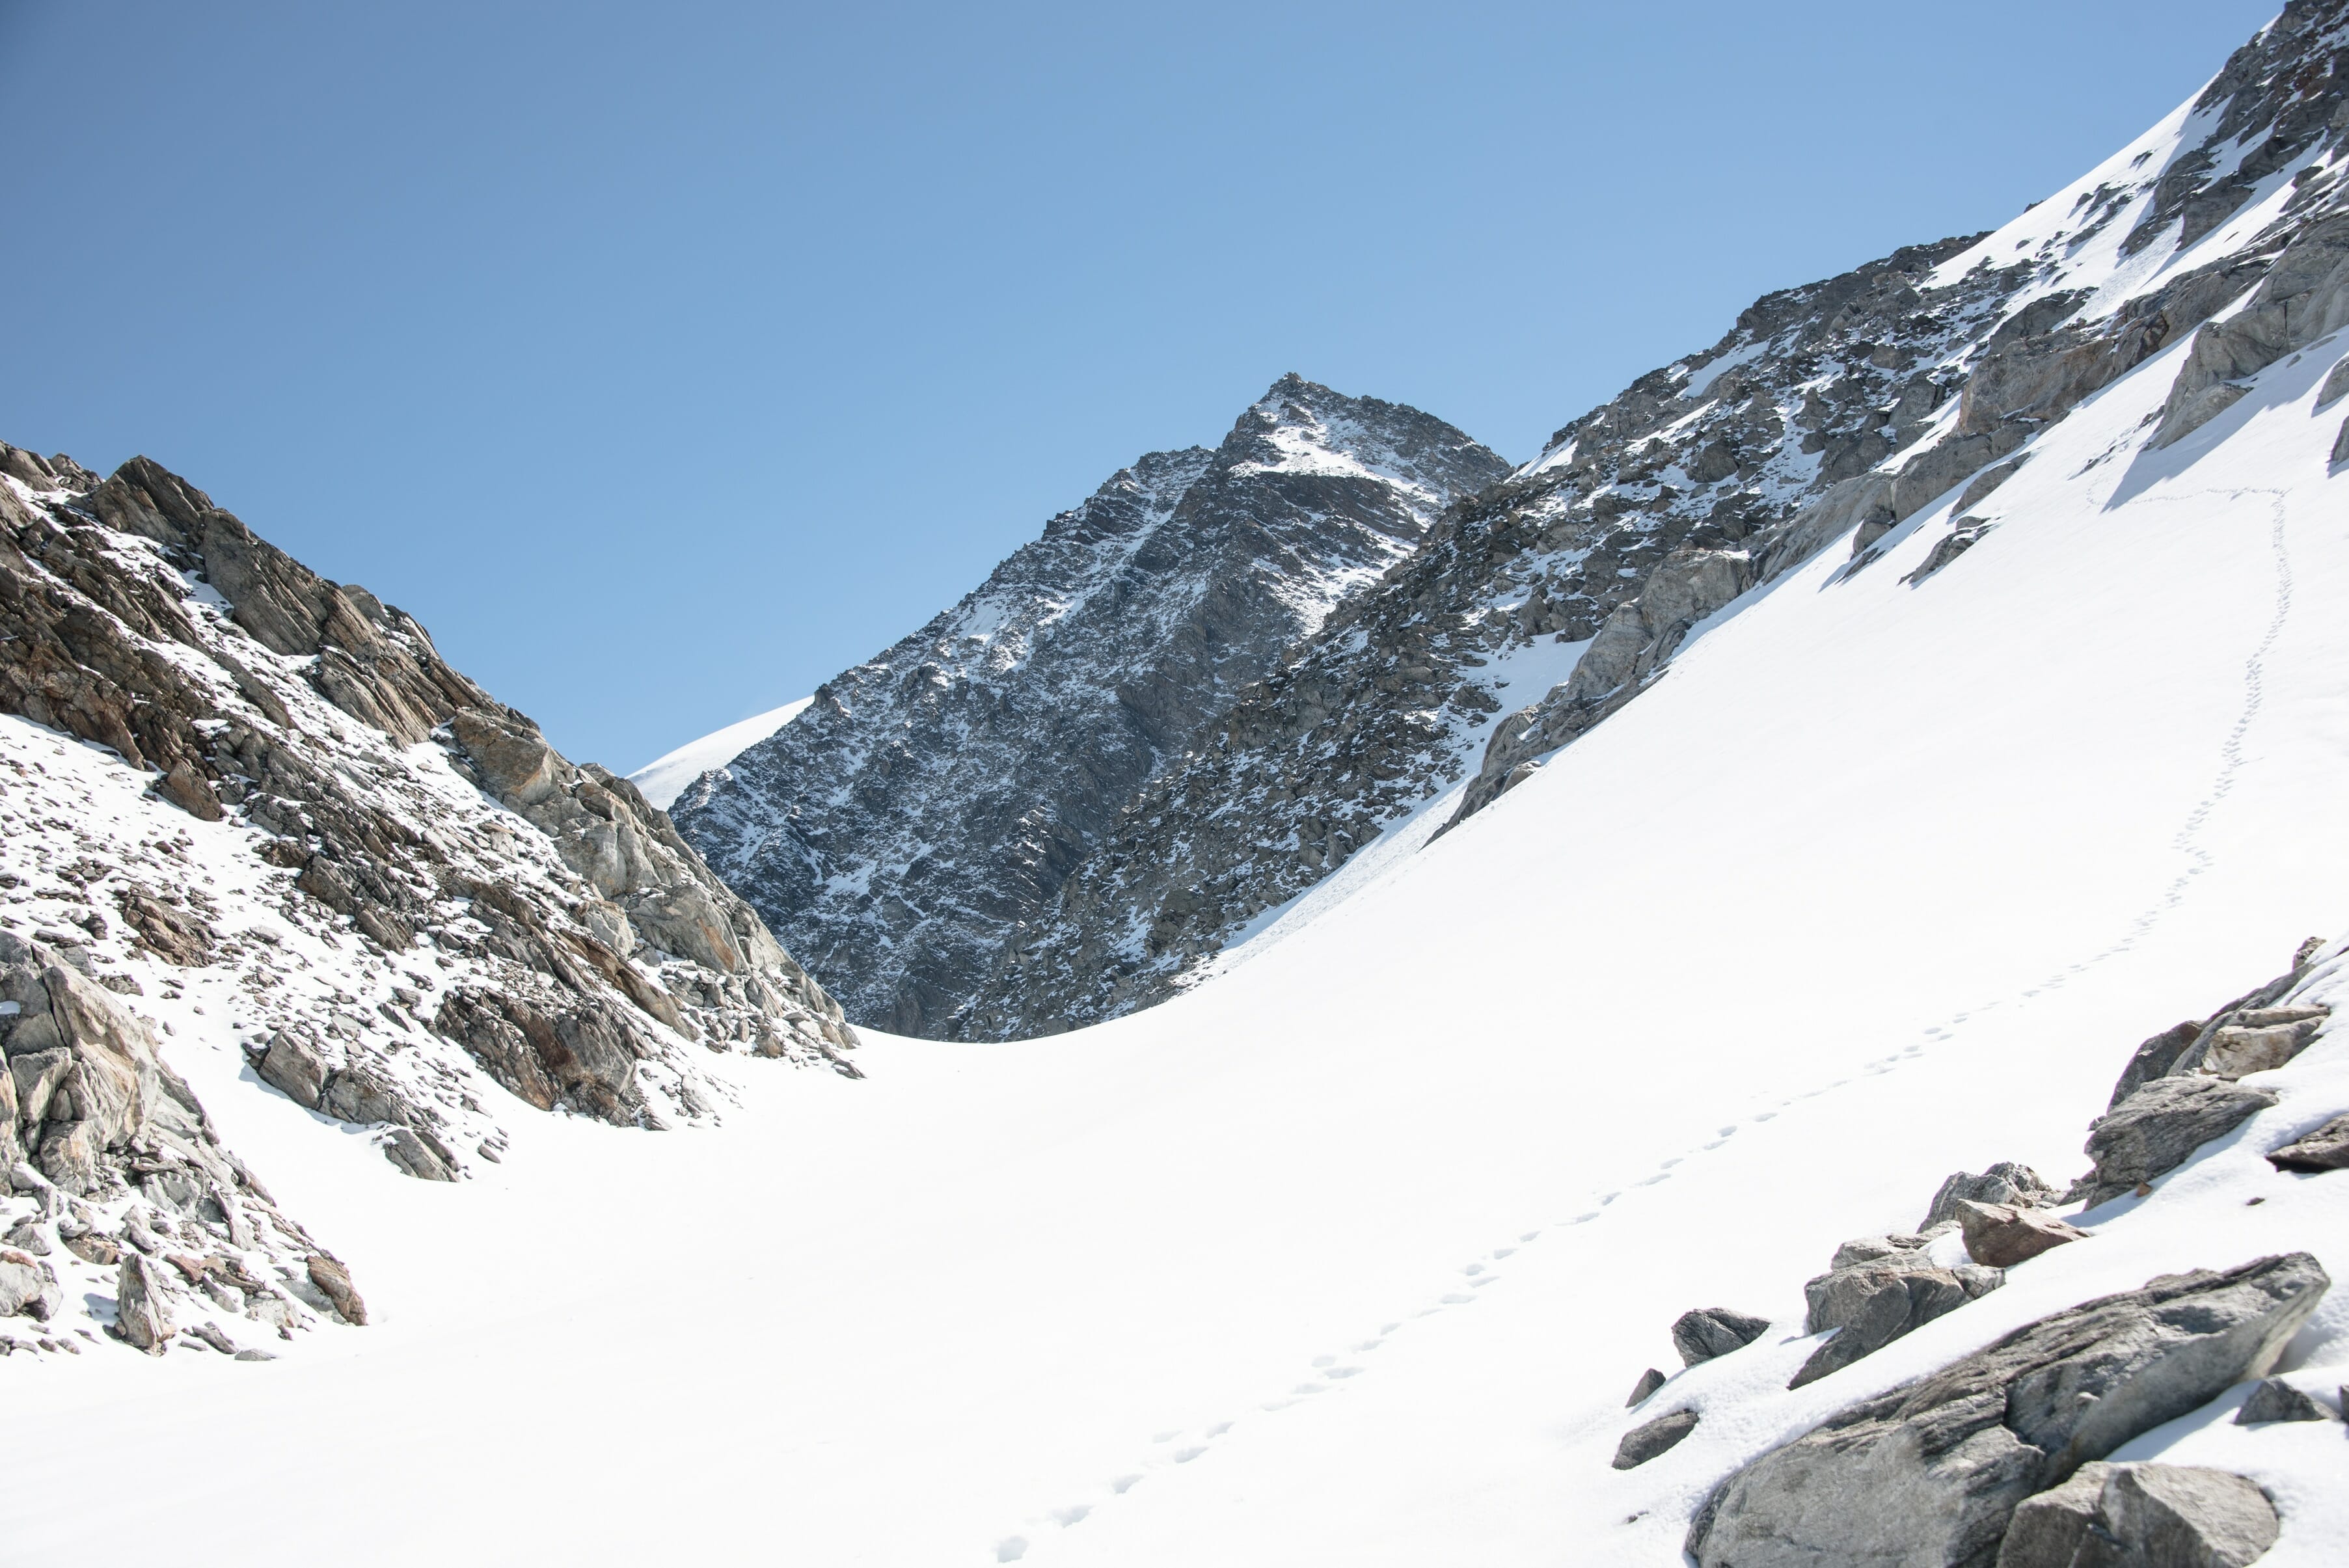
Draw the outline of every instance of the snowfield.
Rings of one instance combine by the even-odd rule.
[[[1916,1227],[1945,1176],[2013,1159],[2064,1185],[2137,1042],[2280,974],[2303,939],[2349,929],[2349,479],[2328,463],[2349,399],[2318,400],[2349,348],[2346,331],[2240,379],[2241,399],[2173,447],[2145,449],[2195,335],[2186,332],[2033,439],[2021,470],[1968,512],[1990,529],[1933,575],[1906,581],[1951,533],[1956,491],[1886,532],[1857,571],[1845,539],[1699,626],[1658,683],[1452,832],[1440,799],[1261,926],[1201,985],[1147,1012],[1040,1041],[969,1046],[864,1035],[862,1082],[726,1053],[701,1063],[730,1100],[711,1125],[653,1134],[564,1115],[501,1115],[511,1144],[457,1184],[405,1180],[369,1142],[257,1084],[229,1031],[232,971],[185,970],[184,995],[140,1001],[231,1147],[353,1268],[371,1325],[296,1336],[264,1365],[205,1354],[9,1357],[12,1497],[0,1563],[107,1563],[137,1541],[238,1565],[479,1563],[1344,1568],[1672,1568],[1694,1509],[1732,1470],[1833,1414],[2064,1306],[2168,1274],[2305,1249],[2349,1282],[2349,1174],[2281,1175],[2261,1155],[2349,1109],[2349,1026],[2255,1083],[2282,1098],[2153,1187],[2075,1218],[2091,1236],[2013,1268],[2005,1285],[1801,1390],[1805,1284],[1845,1239]],[[2115,1454],[2237,1470],[2276,1500],[2283,1534],[2261,1568],[2336,1565],[2349,1533],[2349,1453],[2339,1423],[2231,1425],[2248,1385]],[[1716,1305],[1772,1320],[1755,1344],[1682,1372],[1635,1418],[1624,1403],[1643,1367],[1674,1368],[1672,1319]],[[234,826],[198,824],[144,796],[140,775],[87,747],[70,760],[111,812],[151,812],[226,873]],[[2287,1352],[2281,1375],[2329,1402],[2349,1377],[2349,1284],[2337,1283]],[[1705,1417],[1687,1441],[1630,1471],[1609,1463],[1629,1425],[1685,1405]],[[2209,259],[2286,197],[2282,177],[2171,271]],[[2349,947],[2333,943],[2297,996],[2349,1005]],[[1978,247],[2001,258],[2051,237],[2053,201]],[[684,749],[636,776],[692,768],[782,709]],[[1521,674],[1529,696],[1578,650],[1548,644]],[[2175,147],[2192,118],[2180,111],[2128,151]],[[2105,306],[2153,283],[2138,259]]]
[[[670,751],[627,776],[654,805],[665,810],[685,789],[704,774],[725,766],[748,748],[771,736],[813,702],[810,696],[736,722]]]
[[[1947,503],[1888,536],[1884,558],[1847,579],[1842,544],[1722,614],[1661,684],[1491,808],[1169,1005],[1098,1028],[1029,1044],[955,1047],[866,1036],[864,1083],[713,1056],[742,1099],[719,1129],[647,1136],[575,1119],[514,1116],[505,1162],[454,1187],[411,1181],[253,1082],[192,1010],[228,979],[192,971],[171,1051],[236,1150],[353,1264],[375,1326],[304,1338],[271,1365],[107,1353],[9,1367],[12,1419],[47,1439],[14,1454],[7,1563],[98,1561],[124,1538],[165,1537],[239,1563],[451,1562],[1191,1564],[1675,1563],[1690,1510],[1727,1470],[1825,1415],[2058,1306],[2172,1272],[2304,1246],[2349,1274],[2349,1178],[2278,1176],[2257,1154],[2349,1106],[2349,1047],[2328,1037],[2271,1078],[2283,1103],[1997,1292],[1803,1391],[1776,1391],[1803,1356],[1800,1286],[1844,1237],[1914,1225],[1945,1174],[2016,1158],[2062,1181],[2136,1041],[2278,973],[2298,942],[2349,915],[2349,839],[2336,828],[2349,746],[2349,521],[2325,459],[2344,405],[2313,411],[2339,343],[2271,367],[2236,407],[2166,452],[2136,450],[2183,346],[2155,358],[2050,432],[2023,472],[1978,511],[2002,526],[1919,587],[1901,582],[1943,531]],[[2329,1562],[2349,1518],[2337,1428],[2227,1426],[2220,1408],[2125,1449],[2240,1468],[2284,1505],[2273,1568]],[[1679,1387],[1717,1416],[1671,1453],[1630,1473],[1608,1468],[1640,1369],[1674,1364],[1664,1329],[1685,1308],[1719,1303],[1774,1319],[1762,1345],[1687,1373]],[[2334,1291],[2286,1366],[2314,1390],[2349,1377],[2349,1292]],[[179,1456],[123,1485],[122,1451]]]

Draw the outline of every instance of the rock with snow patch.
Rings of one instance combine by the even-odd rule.
[[[2127,1193],[2184,1163],[2203,1145],[2226,1135],[2254,1114],[2279,1103],[2276,1092],[2216,1078],[2187,1076],[2156,1078],[2093,1124],[2085,1150],[2095,1163],[2082,1195],[2091,1208]]]
[[[46,1322],[55,1315],[63,1301],[60,1285],[51,1266],[28,1252],[0,1247],[0,1317],[21,1315]]]
[[[2203,1405],[2236,1383],[2267,1374],[2331,1283],[2313,1256],[2295,1253],[2261,1259],[2230,1270],[2159,1276],[2140,1288],[2077,1305],[2023,1327],[1934,1374],[1840,1411],[1808,1432],[1743,1465],[1713,1491],[1692,1522],[1685,1548],[1702,1568],[1849,1568],[1885,1563],[1979,1564],[1992,1561],[2019,1504],[2140,1434]]]
[[[2280,1171],[2304,1173],[2315,1173],[2349,1169],[2349,1114],[2335,1118],[2309,1133],[2269,1153],[2265,1158]]]

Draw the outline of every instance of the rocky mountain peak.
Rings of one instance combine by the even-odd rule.
[[[1122,804],[1341,603],[1413,551],[1445,505],[1505,476],[1506,462],[1451,426],[1405,406],[1353,397],[1289,375],[1241,413],[1219,446],[1147,454],[997,566],[979,588],[898,645],[827,681],[801,717],[687,789],[673,807],[679,829],[807,961],[833,975],[851,1013],[902,1033],[944,1034],[1010,932],[1042,908],[1110,826]]]

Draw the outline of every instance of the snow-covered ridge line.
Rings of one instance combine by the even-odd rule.
[[[345,1161],[363,1152],[377,1180],[457,1181],[504,1155],[511,1119],[527,1106],[647,1129],[714,1120],[726,1097],[695,1063],[706,1049],[740,1048],[842,1069],[854,1040],[833,1005],[631,786],[599,769],[573,767],[529,723],[446,665],[419,624],[360,588],[320,580],[179,479],[140,458],[103,481],[67,460],[0,446],[0,964],[9,1001],[0,1008],[0,1163],[20,1269],[90,1277],[47,1311],[116,1330],[142,1350],[193,1342],[236,1353],[252,1321],[290,1333],[322,1316],[365,1321],[347,1269],[275,1209],[174,1068],[219,1054],[291,1116],[365,1133],[330,1142]]]
[[[750,747],[772,735],[810,706],[814,699],[809,696],[725,727],[676,748],[626,776],[652,805],[665,811],[688,786],[704,774],[724,767]]]
[[[1645,376],[1614,401],[1561,428],[1537,459],[1493,490],[1451,510],[1420,550],[1336,614],[1233,707],[1206,744],[1152,779],[1121,814],[1113,838],[1071,877],[1044,917],[1024,923],[961,1027],[983,1038],[1052,1030],[1147,1006],[1212,973],[1223,946],[1471,773],[1452,821],[1464,820],[1648,689],[1692,642],[1818,551],[1850,534],[1862,562],[1889,531],[1931,514],[1949,527],[1926,576],[1980,539],[1984,519],[1971,514],[2075,409],[2164,349],[2194,338],[2171,400],[2150,441],[2167,447],[2244,396],[2243,378],[2341,326],[2349,298],[2336,273],[2346,232],[2339,173],[2348,121],[2337,5],[2296,5],[2233,57],[2199,96],[2062,193],[1994,232],[1909,248],[1837,278],[1764,296],[1718,343]],[[1493,724],[1491,663],[1543,638],[1589,644],[1573,672],[1545,696]]]

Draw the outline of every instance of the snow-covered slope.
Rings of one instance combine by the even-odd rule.
[[[730,1095],[701,1072],[709,1047],[846,1067],[839,1010],[626,782],[561,758],[530,724],[445,665],[420,626],[356,585],[322,581],[171,474],[140,458],[108,480],[7,447],[0,458],[0,1037],[8,1060],[0,1086],[0,1273],[49,1278],[33,1314],[44,1354],[136,1324],[135,1296],[233,1354],[252,1336],[365,1315],[318,1284],[326,1259],[341,1289],[369,1263],[304,1232],[208,1114],[235,1098],[359,1185],[458,1181],[501,1161],[515,1116],[556,1109],[643,1130],[713,1120]],[[133,1341],[162,1352],[152,1325]]]
[[[1218,954],[1381,835],[1399,831],[1463,775],[1477,776],[1454,814],[1473,812],[1659,680],[1693,626],[1756,581],[1768,581],[1858,524],[1867,542],[1955,490],[1971,506],[2013,472],[2038,430],[2153,351],[2238,308],[2296,235],[2311,265],[2331,252],[2317,232],[2340,212],[2332,170],[2344,103],[2327,45],[2303,27],[2242,51],[2201,98],[1996,236],[1909,247],[1844,275],[1757,300],[1717,344],[1665,366],[1559,430],[1543,453],[1504,484],[1446,515],[1422,549],[1344,607],[1121,811],[1113,831],[1005,948],[962,1026],[974,1037],[1016,1037],[1132,1011],[1214,972]],[[1496,687],[1494,669],[1546,643],[1585,644],[1572,675],[1533,704]],[[2206,400],[2232,396],[2222,384],[2265,348],[2200,366]]]
[[[2181,331],[2040,429],[1963,553],[1950,552],[1961,496],[1946,493],[1853,551],[1822,547],[1690,629],[1663,680],[1424,849],[1369,866],[1344,898],[1264,932],[1227,972],[1152,1009],[1054,1038],[979,1047],[867,1036],[860,1083],[710,1058],[743,1099],[722,1128],[651,1139],[582,1118],[515,1118],[506,1162],[460,1186],[374,1181],[235,1084],[224,1053],[190,1052],[189,1081],[287,1206],[373,1264],[369,1330],[305,1338],[269,1367],[204,1357],[12,1359],[10,1479],[42,1504],[14,1515],[0,1560],[95,1558],[120,1539],[233,1540],[238,1563],[463,1561],[1223,1565],[1678,1564],[1692,1512],[1720,1481],[1813,1422],[2068,1305],[2177,1273],[2302,1251],[2349,1275],[2349,1172],[2286,1174],[2261,1156],[2349,1109],[2349,1037],[2331,1023],[2288,1065],[2243,1078],[2276,1099],[2133,1194],[2070,1216],[2088,1236],[2010,1269],[2004,1285],[1802,1389],[1804,1284],[1847,1239],[1914,1228],[1947,1175],[2020,1160],[2063,1182],[2138,1041],[2255,986],[2349,918],[2349,540],[2338,461],[2349,339],[2322,332],[2228,379],[2241,396],[2171,445],[2151,444],[2206,339]],[[2321,1568],[2349,1532],[2349,1449],[2337,1420],[2237,1427],[2240,1384],[2127,1440],[2115,1457],[2216,1466],[2258,1481],[2282,1517],[2261,1568]],[[1760,1338],[1666,1385],[1702,1418],[1687,1440],[1633,1470],[1611,1468],[1640,1369],[1676,1363],[1666,1328],[1683,1310],[1718,1305],[1770,1320]],[[2328,1407],[2349,1375],[2349,1292],[2335,1284],[2282,1350],[2281,1376]],[[2322,945],[2289,1000],[2340,1005],[2349,958]],[[107,1462],[129,1431],[147,1453],[219,1457],[144,1470],[133,1488]],[[2037,244],[2053,202],[1979,248]],[[2279,297],[2251,294],[2228,319],[2255,326]]]
[[[677,798],[678,826],[837,994],[852,1016],[902,1033],[943,1036],[1021,923],[1036,915],[1111,828],[1126,799],[1340,602],[1411,551],[1446,502],[1501,478],[1507,464],[1450,426],[1410,407],[1340,395],[1291,375],[1244,412],[1219,448],[1146,455],[999,564],[983,585],[910,637],[824,684],[809,712]]]
[[[666,810],[688,785],[707,772],[724,767],[745,750],[772,735],[810,706],[813,697],[802,697],[775,708],[730,725],[670,751],[626,776],[654,807]]]

